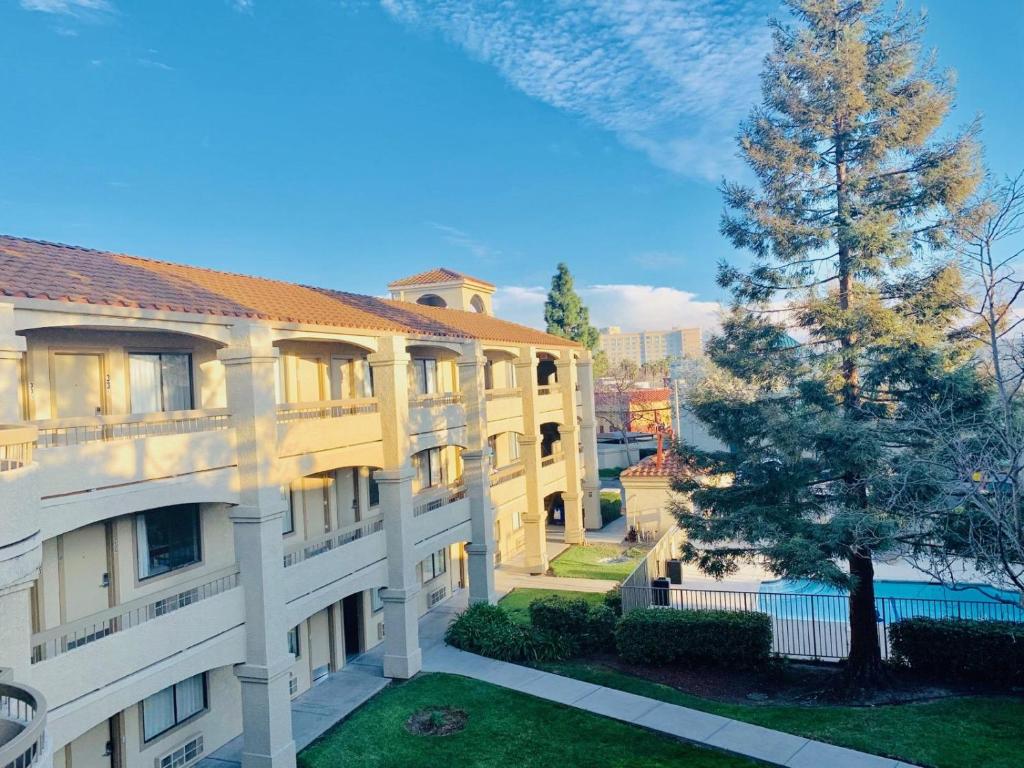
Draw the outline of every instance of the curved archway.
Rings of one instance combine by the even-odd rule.
[[[448,306],[446,301],[441,297],[435,294],[424,294],[417,299],[416,303],[421,305],[441,308],[445,308]]]
[[[470,301],[470,305],[473,310],[478,313],[486,313],[486,308],[482,299],[478,294],[474,294]]]

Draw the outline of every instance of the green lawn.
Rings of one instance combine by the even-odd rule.
[[[517,588],[502,598],[499,604],[510,616],[516,623],[530,624],[529,605],[534,600],[551,595],[570,598],[581,598],[592,604],[602,604],[604,595],[601,593],[597,593],[527,588]]]
[[[1019,698],[963,697],[916,704],[868,707],[825,707],[731,704],[704,699],[584,660],[539,665],[546,670],[594,683],[851,748],[901,759],[918,765],[939,768],[1019,768],[1024,762],[1024,700]]]
[[[440,674],[423,674],[406,683],[390,686],[299,754],[299,768],[414,768],[418,767],[499,768],[543,768],[583,766],[590,768],[665,768],[681,766],[688,768],[756,768],[751,761],[675,741],[622,723],[470,679]],[[468,719],[464,731],[446,736],[412,735],[403,726],[412,713],[425,706],[453,706],[467,711]]]
[[[625,550],[622,546],[609,544],[590,544],[586,545],[574,545],[551,561],[550,566],[555,576],[564,577],[600,579],[621,581],[633,570],[646,553],[642,548],[634,547],[628,549],[629,558],[622,562],[612,563],[601,563],[602,559],[619,556]]]

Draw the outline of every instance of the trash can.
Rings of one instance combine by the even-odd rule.
[[[682,561],[677,559],[671,559],[666,562],[667,571],[667,575],[671,583],[675,585],[681,585],[683,576],[682,567]]]
[[[661,606],[665,607],[669,606],[669,598],[670,582],[668,578],[660,577],[651,581],[652,589],[652,604],[655,606]]]

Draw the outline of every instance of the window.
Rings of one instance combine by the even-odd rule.
[[[492,470],[498,466],[497,436],[491,436],[487,438],[488,446],[490,453],[490,466]]]
[[[425,584],[435,578],[442,575],[447,572],[446,549],[440,549],[421,561],[422,583]]]
[[[442,476],[442,448],[433,448],[413,454],[413,463],[416,475],[417,491],[441,485],[443,481]]]
[[[521,458],[520,447],[519,434],[514,432],[510,432],[508,437],[509,441],[509,451],[510,463],[517,461]]]
[[[433,359],[414,359],[412,362],[414,369],[414,375],[417,394],[434,394],[438,392],[437,381],[437,360]]]
[[[375,470],[371,470],[369,474],[368,487],[368,499],[369,507],[379,506],[380,502],[380,488],[375,476]]]
[[[198,504],[169,506],[136,514],[136,530],[139,578],[143,579],[172,571],[199,562],[201,554],[200,547],[200,521]]]
[[[512,524],[513,530],[519,530],[522,526],[522,521],[521,512],[518,508],[514,508],[512,512]]]
[[[484,366],[484,389],[489,390],[494,389],[494,365],[492,360],[487,360]]]
[[[143,728],[144,740],[148,742],[176,726],[190,719],[206,709],[207,705],[206,682],[205,673],[201,673],[162,690],[142,701]]]
[[[383,610],[384,605],[383,594],[386,588],[384,586],[371,591],[371,607],[373,613],[377,613]]]
[[[517,388],[517,371],[516,367],[514,363],[510,362],[508,365],[509,372],[508,376],[509,386],[511,388]]]
[[[299,628],[296,626],[289,630],[287,634],[287,640],[288,650],[295,658],[299,658],[301,655],[300,651]]]
[[[282,534],[287,535],[293,533],[295,529],[294,524],[295,519],[294,512],[294,508],[292,502],[292,497],[289,486],[283,485],[281,488],[281,493],[283,498],[287,499],[288,503],[282,518]]]
[[[132,413],[138,414],[193,409],[191,365],[191,355],[178,353],[129,353],[130,398]]]
[[[362,372],[361,380],[362,392],[362,397],[373,397],[374,392],[373,383],[373,372],[372,368],[367,360],[364,359],[360,361]]]

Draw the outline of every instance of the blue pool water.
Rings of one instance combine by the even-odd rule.
[[[879,619],[889,622],[914,616],[937,618],[966,618],[1024,622],[1024,611],[1015,592],[998,589],[988,585],[963,585],[956,590],[936,583],[902,581],[875,581],[876,609]],[[848,619],[848,592],[826,584],[809,580],[781,580],[761,582],[758,600],[760,610],[780,618],[844,621]]]

